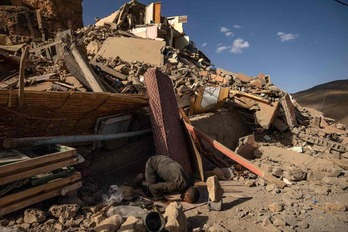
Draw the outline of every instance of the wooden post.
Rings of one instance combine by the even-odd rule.
[[[18,109],[20,110],[22,108],[24,100],[24,90],[25,80],[24,82],[25,76],[25,69],[27,58],[29,51],[29,46],[24,46],[26,47],[22,48],[22,53],[20,61],[19,76],[19,86],[18,99],[19,103],[18,104]]]

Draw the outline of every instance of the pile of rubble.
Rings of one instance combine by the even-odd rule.
[[[131,95],[136,98],[145,97],[150,99],[150,108],[154,94],[148,77],[154,69],[156,78],[168,78],[175,95],[178,107],[182,109],[181,114],[194,145],[202,157],[214,164],[216,169],[207,171],[201,166],[198,171],[203,182],[209,175],[215,175],[221,180],[234,180],[243,182],[248,187],[257,186],[275,195],[284,194],[284,203],[275,203],[259,212],[270,211],[272,215],[256,222],[266,226],[271,224],[277,227],[291,226],[304,229],[309,227],[304,221],[300,226],[297,222],[303,212],[297,208],[280,217],[279,213],[289,206],[304,206],[306,212],[313,206],[303,205],[305,182],[313,184],[308,191],[320,195],[332,195],[344,192],[348,189],[347,175],[348,161],[348,127],[325,117],[319,112],[301,107],[289,94],[273,85],[270,76],[262,74],[251,76],[214,67],[210,60],[199,50],[184,32],[182,26],[187,21],[187,16],[163,17],[160,13],[160,3],[153,3],[147,6],[131,0],[105,19],[97,19],[96,24],[73,31],[58,31],[54,39],[27,44],[15,44],[5,35],[0,36],[0,89],[7,92],[18,88],[20,101],[20,92],[41,91],[52,91],[74,93],[113,93]],[[133,204],[153,211],[153,205],[148,207],[143,199],[122,199],[112,206],[103,204],[94,206],[102,201],[102,197],[109,190],[92,185],[84,185],[79,193],[80,199],[75,196],[64,197],[60,205],[51,206],[46,213],[37,209],[27,209],[22,216],[15,221],[1,220],[1,226],[19,226],[22,230],[41,231],[61,231],[68,228],[72,231],[86,230],[105,231],[146,231],[144,217],[150,213],[144,209],[138,216],[123,214],[129,210],[135,210]],[[233,152],[192,126],[190,120],[199,114],[232,110],[238,110],[244,123],[250,128],[251,134],[241,138],[238,145]],[[164,213],[167,222],[165,229],[188,228],[181,204],[173,203],[157,211]],[[344,203],[328,202],[323,206],[330,210],[347,211]],[[248,214],[239,211],[237,217],[242,218]],[[294,223],[289,213],[299,216]],[[214,148],[223,154],[211,155]],[[100,108],[95,107],[83,115]],[[168,87],[163,79],[162,86]],[[158,134],[154,132],[155,142]],[[116,207],[125,207],[122,211]],[[226,168],[229,174],[226,178]]]

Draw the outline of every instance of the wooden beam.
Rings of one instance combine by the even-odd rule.
[[[70,183],[75,182],[81,179],[81,175],[79,172],[75,172],[75,173],[67,177],[57,179],[53,180],[41,185],[34,187],[15,193],[8,195],[5,196],[0,198],[0,208],[10,205],[17,201],[27,199],[37,194],[38,194],[49,191],[58,187],[59,186],[66,185]]]
[[[25,80],[24,82],[25,76],[25,69],[27,58],[29,51],[29,46],[25,46],[22,50],[22,53],[20,61],[19,76],[19,84],[18,101],[18,108],[19,110],[22,108],[24,100],[24,90]]]
[[[38,174],[47,172],[58,169],[63,167],[68,166],[74,165],[78,163],[78,159],[76,158],[73,158],[55,163],[52,163],[41,167],[33,168],[33,169],[18,173],[7,176],[1,177],[0,180],[0,185],[2,185],[13,182],[19,180],[27,178]]]
[[[127,76],[113,69],[108,67],[103,64],[98,62],[94,59],[92,59],[89,63],[93,66],[95,67],[99,67],[102,71],[110,75],[122,80],[127,80]]]
[[[77,48],[75,44],[72,44],[70,48],[71,50],[71,52],[75,59],[77,63],[81,69],[88,83],[93,91],[94,92],[104,92],[104,89],[102,85],[98,82],[97,78],[92,71],[88,65],[85,61],[80,53]]]
[[[25,170],[30,169],[33,167],[55,161],[56,163],[60,160],[67,159],[71,157],[75,157],[76,155],[76,149],[63,146],[63,148],[68,148],[66,150],[49,154],[47,155],[39,156],[31,159],[5,165],[1,166],[0,171],[0,177]],[[19,152],[15,150],[15,154],[17,154],[21,152]]]
[[[1,207],[0,210],[0,216],[13,212],[20,209],[37,203],[48,199],[57,196],[62,195],[62,192],[70,192],[79,188],[83,186],[81,181],[69,185],[60,187],[60,188],[50,191],[25,200],[6,207]]]
[[[234,90],[230,90],[230,94],[240,96],[246,97],[250,99],[254,100],[268,104],[270,104],[270,102],[269,101],[265,99],[251,94],[238,91]]]

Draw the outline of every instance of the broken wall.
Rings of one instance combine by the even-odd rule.
[[[241,115],[238,110],[231,110],[229,111],[220,111],[213,113],[209,113],[201,115],[197,115],[190,118],[192,125],[204,133],[208,135],[232,150],[234,150],[238,145],[239,138],[247,135],[252,133],[250,129],[248,124],[244,122]]]

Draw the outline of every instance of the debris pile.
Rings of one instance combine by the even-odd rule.
[[[347,191],[348,145],[348,127],[325,117],[319,112],[301,107],[291,95],[273,85],[269,75],[250,76],[214,67],[210,60],[201,52],[182,30],[188,16],[162,17],[159,3],[152,3],[147,6],[132,0],[106,18],[96,20],[96,24],[73,31],[69,30],[56,32],[55,38],[28,43],[14,43],[7,35],[0,35],[0,111],[7,115],[0,122],[0,139],[4,148],[14,148],[14,144],[24,144],[34,146],[39,142],[93,142],[93,149],[107,148],[111,150],[128,143],[121,141],[105,143],[95,142],[116,135],[111,139],[132,137],[147,134],[150,130],[131,130],[130,122],[135,113],[146,115],[150,112],[153,136],[156,152],[168,154],[176,159],[189,173],[193,170],[202,181],[208,180],[208,210],[222,211],[224,190],[219,181],[227,180],[241,181],[246,187],[255,187],[282,198],[282,203],[275,202],[259,210],[259,215],[257,222],[270,229],[290,227],[306,229],[309,225],[300,218],[312,209],[305,201],[320,196],[333,196]],[[50,206],[48,210],[28,209],[17,220],[1,221],[1,226],[17,226],[23,230],[42,231],[71,229],[75,231],[93,229],[97,231],[149,231],[148,217],[154,217],[158,223],[169,231],[184,231],[189,226],[183,210],[194,207],[174,202],[166,207],[141,197],[131,185],[120,186],[116,201],[105,203],[111,187],[102,189],[92,184],[84,184],[75,196],[61,197],[61,204]],[[239,139],[237,147],[227,147],[208,133],[204,133],[189,120],[199,114],[232,111],[237,111],[241,116],[241,123],[247,125],[251,134]],[[0,192],[0,216],[41,201],[32,202],[4,211],[2,205],[7,193]],[[346,205],[338,202],[326,202],[319,206],[336,211],[346,211]],[[240,219],[248,217],[255,212],[238,211],[236,217]],[[57,197],[63,189],[55,189]],[[31,173],[20,180],[40,173]],[[14,187],[22,187],[18,182],[14,182]],[[305,196],[304,191],[310,192],[311,196]],[[195,161],[195,165],[190,165],[190,159]],[[262,218],[266,211],[270,216]],[[39,139],[33,136],[46,136]]]

